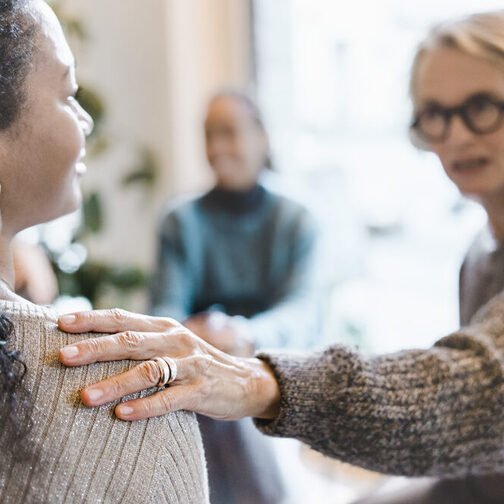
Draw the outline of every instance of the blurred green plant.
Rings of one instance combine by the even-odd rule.
[[[113,287],[122,291],[131,291],[147,285],[149,280],[146,274],[141,268],[132,266],[124,267],[103,263],[87,261],[75,273],[66,273],[60,270],[58,272],[58,279],[60,287],[62,293],[72,296],[83,296],[90,300],[94,305],[108,287]]]
[[[111,288],[117,289],[121,294],[147,287],[149,280],[148,275],[138,266],[121,266],[87,259],[87,250],[83,242],[89,235],[99,235],[105,229],[106,217],[100,192],[96,190],[85,196],[83,204],[81,227],[75,233],[66,249],[54,251],[46,241],[42,243],[49,255],[59,284],[60,294],[85,297],[95,306],[103,293]],[[106,105],[98,93],[88,86],[81,86],[77,98],[79,102],[93,119],[95,126],[92,134],[88,140],[88,157],[98,156],[108,149],[110,142],[104,133],[102,127],[106,114]],[[139,162],[120,182],[123,187],[142,186],[145,190],[155,187],[158,171],[158,161],[154,153],[149,148],[139,147]],[[90,37],[80,20],[67,16],[60,0],[48,0],[60,20],[70,40],[74,38],[80,41],[87,41]]]
[[[128,174],[121,180],[124,187],[141,184],[150,189],[153,189],[158,178],[159,166],[159,162],[154,152],[153,151],[145,147],[140,150],[139,157],[139,164]]]

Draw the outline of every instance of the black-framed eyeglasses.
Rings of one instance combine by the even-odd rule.
[[[482,135],[495,132],[502,124],[504,117],[504,102],[497,99],[485,93],[479,93],[468,98],[461,105],[450,107],[444,107],[436,103],[429,104],[424,109],[417,113],[410,127],[424,140],[430,142],[440,142],[445,141],[448,137],[452,118],[456,115],[460,116],[467,128],[474,133]]]

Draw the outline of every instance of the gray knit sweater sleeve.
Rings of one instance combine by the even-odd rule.
[[[336,345],[323,352],[303,357],[263,354],[258,356],[269,364],[277,378],[281,392],[281,412],[274,421],[255,420],[256,424],[265,434],[297,438],[323,453],[360,466],[385,473],[413,476],[428,475],[449,476],[504,471],[504,296],[500,295],[480,310],[468,326],[442,339],[428,350],[411,350],[367,359],[355,351]]]

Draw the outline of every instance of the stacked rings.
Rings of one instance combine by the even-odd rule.
[[[158,366],[160,373],[160,378],[157,384],[158,387],[162,387],[170,384],[176,379],[178,370],[176,362],[169,357],[165,356],[163,357],[156,357],[152,359]]]

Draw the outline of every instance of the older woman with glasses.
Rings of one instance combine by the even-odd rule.
[[[487,213],[488,222],[476,237],[465,258],[460,273],[460,320],[462,325],[468,324],[477,310],[504,289],[504,10],[493,14],[477,15],[436,28],[422,45],[414,62],[411,84],[411,91],[415,108],[415,115],[412,125],[412,136],[417,144],[436,153],[441,161],[445,172],[463,194],[480,203]],[[401,492],[367,499],[361,504],[377,504],[385,502],[395,504],[445,503],[449,502],[482,504],[504,502],[504,466],[498,464],[490,471],[501,475],[470,475],[464,478],[444,480],[426,479],[411,484]],[[472,412],[468,410],[458,419],[461,425],[469,425]],[[490,403],[498,403],[502,398],[497,396],[486,399]],[[502,446],[503,433],[496,433],[496,441]],[[493,352],[492,357],[501,359],[503,355]],[[477,441],[471,440],[476,450]]]
[[[71,332],[100,331],[114,333],[93,341],[83,340],[61,350],[60,359],[70,367],[108,360],[127,359],[146,360],[136,368],[83,389],[82,396],[86,405],[97,406],[154,385],[160,375],[145,373],[154,357],[166,355],[175,360],[179,371],[172,385],[144,398],[123,402],[114,409],[120,419],[131,421],[186,408],[221,420],[253,415],[258,428],[269,435],[295,437],[326,454],[360,466],[391,474],[460,478],[453,487],[406,498],[406,502],[503,502],[498,493],[492,495],[488,481],[466,477],[504,471],[504,294],[497,297],[473,316],[477,310],[504,287],[504,137],[503,114],[504,92],[504,10],[470,17],[436,27],[419,49],[412,72],[411,87],[415,110],[412,132],[415,141],[438,155],[446,172],[462,193],[481,202],[487,212],[490,222],[470,250],[461,272],[461,322],[471,324],[438,341],[430,350],[409,350],[370,358],[337,344],[320,353],[305,355],[262,353],[253,358],[234,357],[220,352],[172,320],[112,311],[80,313],[60,320],[60,327]]]

